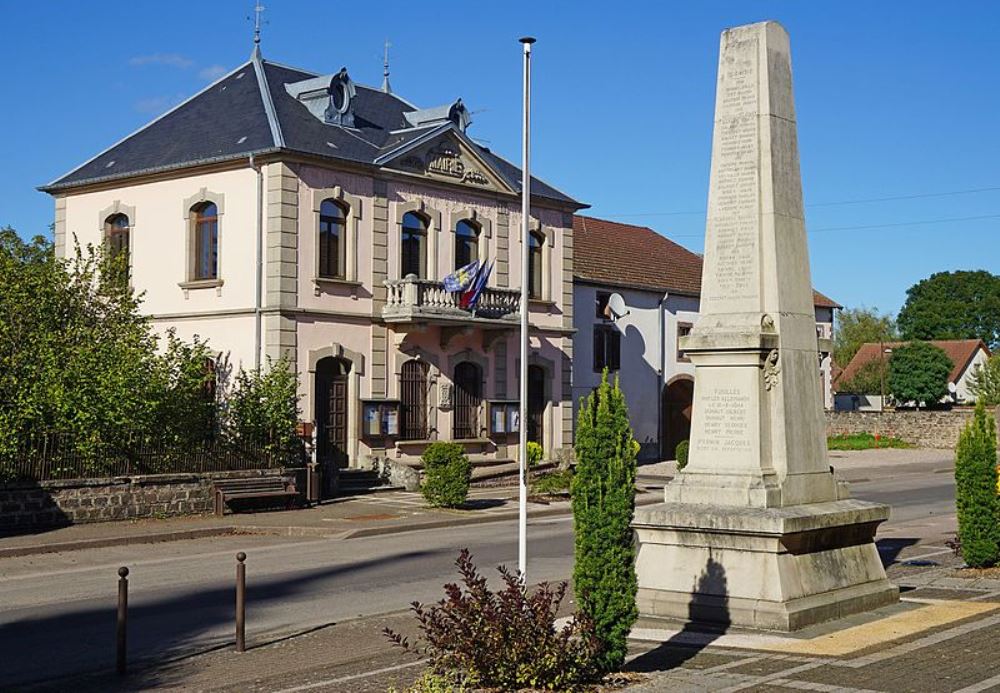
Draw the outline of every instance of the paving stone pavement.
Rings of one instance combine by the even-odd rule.
[[[889,693],[971,693],[1000,690],[1000,673],[996,659],[1000,649],[1000,579],[959,577],[960,558],[923,544],[904,548],[886,572],[902,590],[902,604],[876,614],[824,625],[788,638],[799,654],[776,653],[769,637],[750,633],[742,640],[731,633],[713,640],[709,634],[702,639],[707,643],[693,647],[632,641],[629,668],[648,673],[648,680],[627,689],[631,693],[651,693],[661,691],[824,691],[846,693],[873,691]],[[905,624],[885,639],[840,656],[817,656],[807,653],[847,627],[858,636],[858,644],[865,644],[864,634],[884,627],[886,617],[895,614]],[[952,612],[955,619],[940,623],[924,616],[932,610],[939,615]],[[917,558],[914,566],[906,561],[933,553],[933,565],[921,565],[930,559]],[[718,646],[726,642],[742,646]]]

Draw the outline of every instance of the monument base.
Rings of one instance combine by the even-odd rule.
[[[853,499],[775,508],[741,508],[700,504],[664,503],[637,510],[634,523],[639,544],[636,566],[639,586],[637,603],[641,616],[768,630],[789,631],[891,604],[898,600],[898,588],[888,582],[873,540],[877,526],[888,518],[889,506]]]

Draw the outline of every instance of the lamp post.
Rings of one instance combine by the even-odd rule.
[[[536,39],[529,37],[523,37],[519,40],[523,47],[523,90],[522,193],[521,268],[520,363],[519,442],[519,518],[518,567],[522,582],[526,585],[526,536],[527,490],[526,478],[527,468],[527,425],[529,333],[529,271],[530,171],[530,72],[531,48]]]

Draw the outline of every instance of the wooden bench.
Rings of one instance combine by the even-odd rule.
[[[225,505],[229,500],[238,500],[262,498],[285,499],[286,509],[290,509],[299,494],[294,485],[287,483],[283,477],[270,476],[220,480],[214,481],[214,504],[215,514],[221,517],[224,513]]]

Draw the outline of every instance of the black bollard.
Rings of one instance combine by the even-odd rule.
[[[244,552],[239,552],[236,557],[237,561],[236,584],[236,652],[245,652],[245,583],[246,569],[245,565],[246,555]]]
[[[127,643],[127,614],[128,592],[128,579],[129,569],[123,566],[118,569],[119,580],[118,585],[117,635],[116,646],[116,667],[118,675],[125,675],[127,667],[126,649]]]

